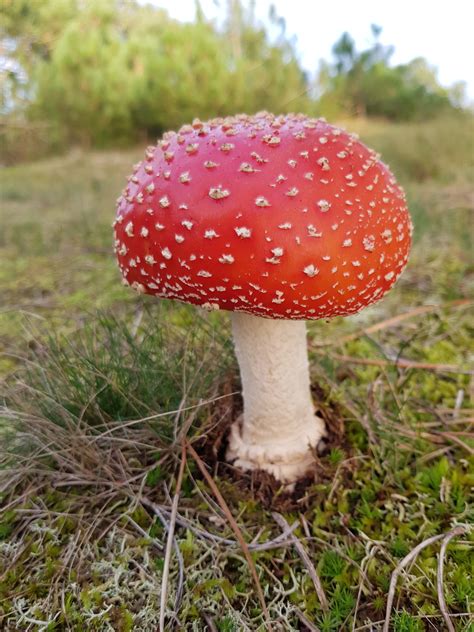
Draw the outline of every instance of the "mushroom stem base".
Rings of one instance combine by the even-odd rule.
[[[243,390],[244,414],[232,425],[226,457],[238,467],[249,470],[256,469],[267,471],[283,482],[292,483],[309,472],[315,465],[314,450],[325,433],[324,422],[316,415],[311,397],[305,321],[271,320],[237,312],[231,315],[236,355],[239,363]]]
[[[313,438],[306,435],[292,445],[285,443],[284,445],[272,444],[264,446],[246,443],[242,436],[243,417],[241,416],[231,427],[226,457],[235,466],[244,470],[263,470],[273,475],[277,480],[287,483],[293,483],[313,470],[315,466],[315,451],[320,440],[325,436],[324,423],[319,417],[314,416],[313,428]]]

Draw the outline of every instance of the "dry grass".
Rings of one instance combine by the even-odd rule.
[[[389,153],[388,161],[399,165],[415,220],[416,239],[409,267],[394,291],[381,303],[355,317],[310,325],[311,367],[318,407],[331,428],[331,441],[321,458],[316,479],[302,481],[292,497],[267,476],[241,475],[222,461],[226,427],[240,411],[239,389],[225,316],[214,314],[197,318],[197,311],[135,297],[120,287],[109,250],[112,201],[137,152],[80,154],[6,170],[0,175],[3,195],[0,338],[6,350],[0,360],[4,380],[0,421],[0,628],[7,630],[138,630],[167,629],[229,632],[244,630],[394,631],[469,630],[473,621],[472,516],[473,463],[472,336],[471,176],[464,145],[455,151],[465,125],[458,121],[444,127],[432,157],[435,122],[419,128],[361,124],[361,134]],[[426,173],[411,169],[427,160]]]

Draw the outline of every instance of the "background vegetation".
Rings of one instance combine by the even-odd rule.
[[[345,32],[333,47],[333,60],[322,64],[315,78],[304,71],[299,63],[294,44],[286,35],[285,21],[272,10],[267,28],[257,22],[252,4],[244,7],[238,0],[229,1],[227,18],[221,27],[207,20],[197,4],[195,23],[183,23],[170,19],[165,11],[130,0],[4,0],[0,26],[0,41],[3,63],[0,87],[1,139],[4,145],[4,161],[16,161],[77,144],[99,147],[143,142],[196,117],[203,119],[243,111],[253,112],[263,109],[277,112],[300,111],[332,118],[358,115],[377,116],[399,121],[420,120],[461,110],[464,96],[463,83],[446,89],[438,83],[435,72],[424,59],[418,58],[405,65],[390,65],[393,48],[380,43],[381,29],[372,25],[373,42],[367,50],[358,51],[350,35]]]
[[[163,629],[230,632],[267,630],[303,632],[374,631],[414,632],[473,629],[474,578],[473,559],[473,317],[472,198],[474,161],[472,114],[462,110],[460,89],[444,90],[424,60],[395,68],[376,28],[370,48],[357,52],[349,35],[343,35],[315,81],[303,72],[280,19],[273,13],[270,30],[256,23],[251,12],[232,1],[226,25],[219,29],[198,12],[195,23],[186,25],[170,20],[166,13],[131,2],[54,0],[4,0],[1,37],[7,70],[2,79],[2,161],[7,164],[0,175],[0,629],[10,631],[138,631]],[[261,109],[323,113],[359,133],[365,142],[381,152],[405,188],[415,227],[415,240],[408,268],[394,290],[380,303],[353,317],[309,324],[310,354],[315,400],[332,434],[315,480],[304,481],[292,496],[265,476],[242,476],[221,460],[227,424],[240,412],[239,381],[225,314],[201,314],[195,309],[138,296],[121,286],[111,250],[113,203],[143,146],[163,130],[195,117]]]

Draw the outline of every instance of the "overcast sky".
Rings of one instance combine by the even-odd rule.
[[[295,35],[297,39],[297,49],[303,65],[309,72],[316,69],[321,58],[329,59],[332,46],[343,31],[349,31],[361,48],[370,42],[370,24],[375,23],[383,28],[381,42],[396,46],[392,62],[396,64],[406,62],[418,56],[422,56],[438,69],[438,75],[442,84],[449,85],[457,81],[466,81],[469,100],[474,101],[474,39],[473,35],[474,13],[474,0],[272,0],[256,0],[256,14],[263,22],[267,17],[270,4],[274,3],[278,12],[286,20],[288,36]],[[151,0],[152,4],[165,8],[173,18],[185,21],[193,20],[195,13],[195,0]],[[219,19],[228,0],[200,0],[206,17]]]

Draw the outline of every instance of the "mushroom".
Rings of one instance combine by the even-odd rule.
[[[293,114],[278,116],[263,112],[253,116],[241,115],[185,125],[177,133],[167,132],[154,148],[149,146],[118,201],[115,225],[115,248],[124,282],[139,292],[179,300],[209,309],[230,310],[234,341],[242,382],[244,407],[242,417],[233,423],[226,457],[240,468],[265,470],[283,482],[294,482],[314,467],[314,450],[325,433],[324,421],[316,415],[311,395],[305,321],[353,314],[381,299],[399,277],[406,264],[411,242],[412,225],[403,193],[388,168],[356,136],[320,120]]]

